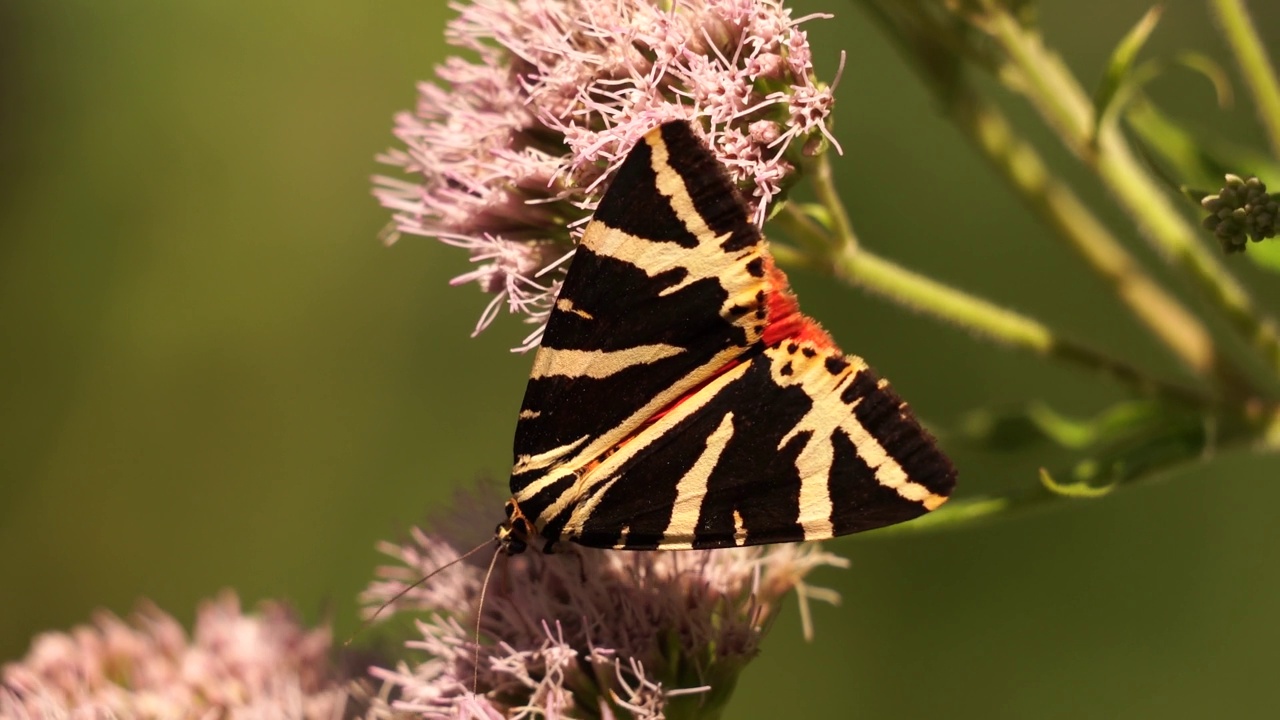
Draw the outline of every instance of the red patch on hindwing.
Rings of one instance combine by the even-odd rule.
[[[814,320],[805,315],[800,311],[797,299],[790,289],[788,280],[784,272],[776,266],[772,258],[766,255],[766,279],[770,286],[767,300],[768,306],[768,317],[762,340],[766,346],[772,346],[786,340],[812,343],[820,350],[836,349],[835,343],[825,330]]]
[[[790,289],[789,282],[784,272],[777,267],[772,257],[766,253],[763,257],[765,264],[765,278],[768,285],[766,302],[767,318],[761,341],[765,346],[772,346],[787,340],[810,343],[819,350],[832,350],[839,351],[830,335],[817,322],[800,311],[798,301]],[[735,359],[717,369],[713,374],[666,407],[654,414],[641,428],[647,427],[670,412],[719,376],[740,364],[741,360]]]

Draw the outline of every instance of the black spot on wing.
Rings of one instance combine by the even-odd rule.
[[[697,247],[698,241],[672,209],[669,199],[658,191],[655,172],[652,165],[652,148],[643,140],[638,142],[619,168],[593,216],[597,220],[612,228],[653,241],[674,243],[687,248]]]
[[[879,387],[879,379],[869,368],[858,373],[841,395],[841,400],[848,404],[857,403],[853,414],[863,426],[903,468],[909,479],[928,488],[934,494],[949,496],[955,486],[956,472],[950,461],[938,447],[935,440],[918,422],[909,408],[889,386]]]
[[[851,365],[849,361],[837,355],[831,355],[826,358],[824,362],[824,366],[829,373],[833,375],[838,375]]]
[[[721,165],[685,121],[677,121],[662,125],[658,130],[667,148],[669,164],[681,177],[698,213],[717,237],[728,232],[729,236],[721,245],[725,252],[736,252],[759,244],[761,240],[760,232],[749,222],[747,209]]]
[[[876,479],[873,471],[858,455],[852,439],[842,430],[837,429],[832,438],[833,450],[832,472],[827,484],[832,505],[831,520],[834,536],[882,527],[914,518],[927,512],[921,503],[909,501],[899,495],[896,490],[881,485]]]

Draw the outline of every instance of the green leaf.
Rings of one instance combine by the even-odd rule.
[[[1141,141],[1142,147],[1160,157],[1164,162],[1165,168],[1153,163],[1163,179],[1171,186],[1180,191],[1198,206],[1200,196],[1217,192],[1226,174],[1255,175],[1264,181],[1280,179],[1280,166],[1263,153],[1224,141],[1220,138],[1210,137],[1202,130],[1193,130],[1166,115],[1149,101],[1132,103],[1125,115],[1127,122]]]
[[[1094,95],[1094,138],[1098,136],[1102,128],[1114,121],[1119,108],[1123,107],[1134,90],[1135,80],[1132,71],[1136,57],[1154,30],[1163,12],[1163,6],[1157,5],[1148,10],[1141,19],[1122,39],[1113,51],[1105,73]]]
[[[1039,472],[1041,482],[1044,487],[1052,493],[1066,497],[1084,499],[1098,498],[1107,495],[1115,488],[1117,483],[1114,481],[1106,485],[1097,487],[1089,485],[1086,478],[1072,483],[1057,483],[1046,469],[1041,468]]]
[[[803,215],[814,221],[824,229],[829,232],[833,231],[834,220],[830,211],[826,206],[820,203],[802,203],[797,205]]]
[[[958,524],[964,524],[991,516],[997,515],[1010,509],[1014,502],[1011,497],[971,497],[951,499],[938,509],[916,518],[910,522],[885,527],[874,530],[870,534],[876,537],[938,529]]]
[[[988,450],[1011,451],[1043,444],[1047,436],[1032,419],[1030,409],[1026,407],[998,409],[992,408],[981,408],[968,412],[959,425],[959,433],[968,441]]]
[[[1136,400],[1118,403],[1089,418],[1075,418],[1061,414],[1046,404],[1038,402],[1032,402],[1021,408],[999,410],[983,409],[970,413],[961,424],[961,431],[969,440],[989,449],[1010,450],[1023,448],[1047,441],[1064,448],[1080,450],[1128,436],[1146,427],[1158,424],[1169,414],[1169,407],[1155,400]]]
[[[1175,60],[1177,64],[1201,74],[1214,86],[1218,107],[1224,109],[1230,107],[1233,103],[1233,91],[1228,73],[1219,63],[1209,56],[1197,52],[1185,51],[1178,54]]]

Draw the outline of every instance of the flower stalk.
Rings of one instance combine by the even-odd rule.
[[[1233,54],[1254,100],[1259,120],[1265,131],[1273,157],[1280,161],[1280,83],[1265,46],[1258,34],[1243,0],[1211,0],[1209,5],[1227,41],[1226,45]]]
[[[1138,367],[1085,344],[1066,338],[1040,321],[906,268],[872,252],[859,242],[850,229],[848,237],[829,233],[801,207],[789,204],[775,219],[788,238],[803,243],[805,248],[825,247],[818,255],[784,246],[774,246],[774,255],[783,263],[828,272],[852,286],[861,288],[914,311],[923,313],[996,343],[1101,373],[1129,385],[1142,394],[1160,395],[1180,403],[1204,407],[1212,404],[1212,398],[1201,391],[1155,377]],[[825,214],[835,218],[843,213],[843,207],[828,208],[824,205]],[[840,201],[837,193],[827,193],[826,197]]]
[[[1187,222],[1135,156],[1117,125],[1103,125],[1094,133],[1092,102],[1056,54],[1046,48],[1040,35],[1024,25],[1000,3],[986,3],[973,24],[997,43],[1009,61],[1000,71],[1011,87],[1025,96],[1049,126],[1055,129],[1063,142],[1102,182],[1165,259],[1178,268],[1259,355],[1275,379],[1280,379],[1280,333],[1274,320],[1260,309],[1240,282],[1203,244],[1194,226]],[[1253,393],[1266,393],[1265,387],[1253,386]]]

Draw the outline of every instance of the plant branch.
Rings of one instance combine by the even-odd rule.
[[[1052,177],[1033,147],[1016,136],[1008,122],[995,106],[965,92],[953,93],[953,116],[1008,182],[1017,189],[1032,209],[1056,231],[1110,286],[1136,317],[1190,369],[1200,376],[1216,376],[1230,384],[1242,374],[1230,366],[1230,360],[1217,354],[1211,335],[1198,318],[1159,285],[1069,187]]]
[[[1253,95],[1260,121],[1267,135],[1273,156],[1280,161],[1280,87],[1275,70],[1269,59],[1266,48],[1259,37],[1243,0],[1211,0],[1210,4],[1229,48],[1234,54],[1246,84]]]
[[[1212,336],[1196,317],[1155,281],[1068,186],[1052,177],[1034,147],[1017,136],[1004,114],[993,104],[979,97],[967,82],[952,75],[944,78],[929,74],[930,85],[949,111],[951,118],[1040,218],[1050,225],[1111,287],[1113,291],[1148,328],[1193,372],[1202,376],[1215,376],[1229,383],[1234,382],[1242,374],[1216,352]]]
[[[1022,80],[1011,84],[1028,98],[1049,125],[1057,129],[1066,146],[1097,174],[1119,204],[1141,228],[1145,237],[1176,267],[1182,270],[1206,299],[1228,319],[1232,327],[1246,339],[1276,377],[1280,377],[1280,333],[1274,320],[1262,313],[1242,285],[1203,244],[1196,229],[1189,224],[1136,159],[1117,126],[1103,127],[1095,138],[1093,132],[1091,100],[1055,55],[1044,47],[1038,35],[1024,27],[1000,5],[992,3],[983,17],[983,25],[1006,52],[1012,65],[1002,72]]]
[[[818,257],[777,245],[773,250],[779,261],[831,273],[845,282],[879,295],[895,303],[965,329],[994,342],[1106,374],[1134,387],[1143,393],[1164,396],[1184,404],[1203,406],[1211,404],[1211,399],[1199,391],[1153,377],[1139,368],[1087,345],[1063,337],[1041,322],[903,267],[866,250],[852,237],[829,239],[827,245],[831,249],[828,257]],[[789,204],[776,218],[790,234],[820,232],[818,226],[806,217],[801,210]]]

